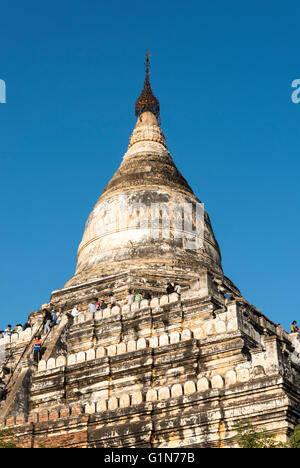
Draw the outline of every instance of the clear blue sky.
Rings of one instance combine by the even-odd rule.
[[[238,285],[245,297],[272,319],[288,328],[291,321],[298,318],[299,272],[299,186],[300,106],[291,102],[291,82],[300,77],[299,31],[300,5],[298,1],[275,2],[246,0],[149,1],[45,1],[1,1],[0,56],[0,78],[7,83],[7,104],[0,104],[0,178],[1,208],[0,253],[1,264],[0,329],[8,323],[24,322],[27,315],[49,299],[52,290],[60,288],[74,273],[77,250],[87,218],[103,189],[119,166],[135,122],[134,103],[141,90],[144,78],[144,54],[146,49],[153,53],[151,79],[154,92],[160,98],[162,125],[169,148],[178,167],[208,210],[222,252],[224,272]]]

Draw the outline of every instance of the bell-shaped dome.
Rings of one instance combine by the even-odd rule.
[[[79,247],[76,272],[73,278],[68,282],[67,286],[75,285],[125,271],[140,268],[168,273],[173,270],[190,271],[196,272],[203,268],[222,274],[220,251],[207,214],[185,179],[177,169],[167,148],[165,138],[154,112],[148,109],[139,114],[135,128],[130,138],[129,146],[120,167],[104,190],[88,219],[82,241]]]

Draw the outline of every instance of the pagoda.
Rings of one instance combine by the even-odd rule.
[[[45,352],[38,365],[32,361],[32,338],[41,331],[40,310],[32,313],[33,329],[0,340],[0,346],[5,347],[6,397],[0,408],[1,427],[11,429],[24,447],[102,448],[141,447],[148,448],[235,447],[235,424],[251,419],[253,425],[275,434],[278,439],[285,442],[300,418],[300,342],[297,334],[288,334],[243,297],[240,291],[223,273],[220,249],[214,234],[210,219],[201,202],[177,168],[167,147],[160,120],[160,104],[151,87],[149,54],[147,54],[144,86],[135,106],[137,121],[120,167],[105,188],[88,219],[78,251],[76,271],[62,289],[53,292],[46,307],[62,312],[62,321],[47,336],[43,336]],[[92,312],[88,306],[103,298],[109,307]],[[142,300],[126,301],[129,290],[142,295]],[[181,286],[181,291],[166,293],[167,283]],[[75,305],[80,313],[75,318],[71,313]]]

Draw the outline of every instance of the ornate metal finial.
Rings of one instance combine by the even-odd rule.
[[[135,114],[138,118],[144,111],[151,111],[157,118],[159,124],[160,122],[160,108],[158,100],[153,93],[151,86],[149,77],[150,71],[150,62],[149,58],[152,54],[147,53],[146,56],[145,68],[146,74],[144,85],[144,87],[139,97],[136,102],[135,109]]]

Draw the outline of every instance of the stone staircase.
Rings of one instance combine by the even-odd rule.
[[[37,364],[33,362],[33,342],[36,332],[32,336],[31,340],[27,345],[16,366],[12,374],[8,375],[6,379],[6,387],[7,395],[6,400],[2,401],[0,407],[0,421],[10,416],[11,413],[28,413],[29,407],[29,391],[32,375],[36,372],[38,368]],[[53,328],[49,334],[44,338],[44,347],[46,347],[46,351],[44,355],[44,359],[49,359],[57,348],[61,351],[60,341],[68,323],[68,317],[65,315],[59,325]]]

